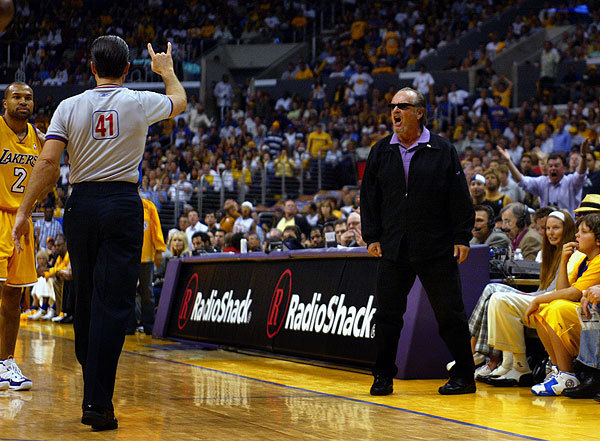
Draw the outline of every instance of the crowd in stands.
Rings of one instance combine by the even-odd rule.
[[[213,91],[220,111],[214,116],[191,94],[187,111],[176,120],[166,120],[150,128],[143,160],[140,195],[154,203],[161,216],[167,249],[154,275],[154,294],[159,296],[168,259],[214,252],[268,252],[284,249],[366,246],[361,235],[356,148],[367,148],[392,132],[388,106],[395,91],[373,88],[375,74],[391,74],[412,64],[502,10],[504,6],[483,2],[439,2],[418,4],[388,3],[377,9],[350,3],[340,4],[335,36],[325,43],[314,64],[302,59],[290,65],[282,77],[293,79],[315,78],[309,100],[291,91],[275,101],[264,90],[246,90],[237,98],[225,75]],[[582,77],[570,70],[562,82],[570,86],[567,93],[546,101],[543,91],[558,82],[556,66],[560,61],[593,57],[598,49],[598,14],[592,9],[592,23],[565,37],[556,47],[547,42],[541,61],[540,95],[511,110],[512,82],[494,72],[489,61],[505,47],[538,27],[558,26],[573,16],[547,11],[517,20],[502,41],[496,34],[452,69],[480,67],[475,95],[454,86],[434,93],[434,80],[422,64],[413,85],[428,97],[429,129],[452,141],[461,159],[476,212],[473,244],[485,243],[518,259],[541,261],[542,271],[541,295],[545,295],[562,264],[557,246],[573,236],[575,227],[566,220],[587,204],[600,204],[593,196],[600,193],[600,151],[596,150],[600,128],[599,78],[593,66]],[[148,18],[138,22],[126,3],[98,14],[102,2],[95,3],[83,14],[84,1],[67,0],[43,8],[34,2],[19,4],[20,13],[11,30],[16,36],[28,35],[26,51],[26,76],[32,87],[42,84],[91,84],[86,64],[90,39],[102,33],[122,33],[131,47],[133,60],[146,58],[145,43],[174,41],[176,58],[196,57],[202,41],[290,38],[290,32],[314,18],[316,7],[307,2],[244,3],[149,0]],[[41,292],[47,280],[65,281],[71,276],[59,223],[69,190],[69,164],[65,155],[59,181],[36,227]],[[470,326],[477,353],[489,356],[489,363],[478,374],[483,378],[495,374],[505,380],[522,381],[522,345],[492,345],[507,355],[489,350],[489,327],[494,338],[505,331],[482,319],[489,305],[500,308],[498,290],[489,289]],[[37,103],[34,124],[45,132],[57,103],[51,98]],[[346,78],[331,95],[326,95],[322,80],[325,76]],[[600,241],[600,219],[585,218],[584,234],[592,231]],[[552,359],[565,384],[575,367]],[[572,228],[558,236],[549,230],[554,217]],[[67,300],[63,302],[61,321],[72,321]],[[54,314],[47,308],[33,317],[51,319]],[[39,295],[38,305],[50,304],[51,295]],[[582,287],[575,278],[562,288]],[[571,344],[569,354],[576,357],[578,345]],[[526,314],[539,321],[544,312]],[[257,207],[265,190],[266,206]],[[590,261],[598,249],[588,248]],[[321,188],[331,192],[312,196]],[[557,348],[546,347],[552,358]]]

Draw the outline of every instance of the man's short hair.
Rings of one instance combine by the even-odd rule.
[[[548,158],[548,161],[558,159],[562,162],[563,166],[567,167],[567,160],[565,156],[562,153],[558,152],[554,152],[550,154]]]
[[[206,233],[202,232],[197,232],[192,235],[192,242],[195,237],[200,237],[203,243],[205,243],[208,241],[210,241],[210,237]]]
[[[525,204],[518,202],[512,202],[501,209],[500,214],[501,215],[508,210],[512,210],[511,211],[517,220],[516,225],[520,230],[531,224],[531,219],[528,208]]]
[[[490,206],[484,205],[476,205],[475,204],[474,209],[475,212],[480,211],[486,212],[488,216],[488,223],[489,223],[493,222],[494,218],[494,214],[493,210]]]
[[[128,63],[129,55],[129,49],[125,41],[120,37],[112,35],[105,35],[95,39],[91,46],[91,59],[93,62],[97,73],[100,78],[119,78],[123,75]]]
[[[4,91],[4,99],[8,99],[8,95],[13,86],[24,86],[30,89],[31,89],[31,86],[23,82],[17,81],[14,82],[8,85]]]
[[[343,225],[346,226],[346,220],[344,219],[336,219],[333,224],[335,229],[335,226],[339,225]]]
[[[554,207],[547,206],[539,208],[535,211],[534,218],[536,221],[543,218],[548,216],[551,212],[558,210],[558,208]]]

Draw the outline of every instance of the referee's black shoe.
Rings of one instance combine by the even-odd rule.
[[[377,374],[375,376],[373,384],[370,390],[370,394],[376,396],[383,396],[387,395],[392,394],[393,390],[393,378],[385,375]]]
[[[118,422],[112,410],[92,405],[86,405],[83,409],[83,413],[81,421],[83,424],[92,426],[92,430],[97,431],[114,430],[118,428]]]
[[[449,395],[468,394],[476,392],[476,386],[474,380],[472,379],[468,381],[462,378],[456,377],[451,377],[447,383],[443,386],[439,388],[438,392],[443,395]]]

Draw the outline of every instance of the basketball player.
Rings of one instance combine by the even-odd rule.
[[[16,253],[10,233],[15,222],[16,212],[22,200],[32,171],[42,147],[43,134],[37,131],[34,126],[27,122],[32,114],[34,105],[32,89],[24,83],[16,82],[9,85],[5,91],[3,103],[4,116],[0,118],[0,289],[1,296],[0,311],[0,389],[9,387],[14,390],[26,390],[32,388],[32,382],[22,374],[13,357],[20,323],[20,304],[22,288],[33,285],[37,279],[35,261],[33,228],[22,242],[23,252]],[[26,221],[29,225],[32,221],[27,217]]]
[[[124,40],[116,36],[101,36],[92,43],[90,66],[98,87],[62,101],[54,113],[47,134],[45,148],[36,165],[13,227],[13,241],[17,244],[20,237],[30,232],[26,217],[38,196],[49,183],[56,183],[59,176],[59,159],[67,146],[71,165],[70,181],[73,191],[65,206],[64,229],[71,259],[76,306],[74,322],[76,356],[82,367],[84,383],[82,424],[91,425],[93,430],[112,430],[118,427],[112,402],[118,361],[124,341],[128,319],[135,302],[136,284],[140,268],[143,234],[143,208],[138,192],[138,184],[141,180],[140,167],[149,125],[177,115],[186,109],[186,92],[174,73],[170,42],[166,53],[155,54],[149,43],[148,50],[152,60],[151,69],[163,78],[166,95],[150,92],[134,91],[123,87],[129,68],[129,50]]]

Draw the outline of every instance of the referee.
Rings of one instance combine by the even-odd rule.
[[[90,66],[98,87],[62,101],[52,117],[45,146],[34,168],[22,203],[18,211],[12,235],[18,250],[20,237],[27,234],[29,227],[27,220],[36,201],[46,189],[58,180],[60,156],[67,146],[71,164],[70,183],[74,186],[65,208],[64,225],[72,267],[76,306],[74,326],[76,356],[82,367],[84,380],[83,414],[81,422],[96,430],[110,430],[118,427],[112,402],[118,360],[123,346],[128,317],[133,307],[140,264],[143,233],[143,208],[136,188],[141,180],[139,165],[142,159],[148,127],[156,122],[176,116],[186,108],[186,93],[174,73],[170,42],[165,53],[154,54],[152,46],[148,44],[152,70],[163,78],[167,95],[150,92],[129,90],[123,86],[129,67],[129,51],[126,42],[117,36],[101,36],[92,43]]]

